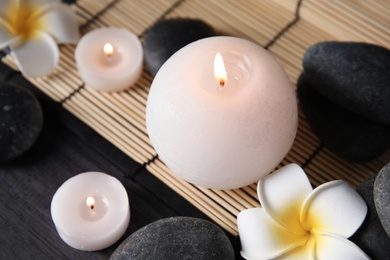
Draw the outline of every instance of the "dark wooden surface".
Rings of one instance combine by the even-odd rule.
[[[43,129],[38,139],[30,150],[20,157],[8,162],[0,164],[0,259],[108,259],[121,241],[140,228],[159,219],[174,216],[191,216],[209,220],[206,216],[148,172],[143,165],[138,164],[104,139],[68,112],[59,104],[51,100],[36,88],[26,81],[20,74],[11,70],[5,65],[0,63],[0,82],[10,82],[24,86],[32,91],[38,98],[42,106],[44,114],[44,124]],[[73,176],[85,171],[101,171],[118,178],[123,184],[129,196],[131,216],[130,224],[124,236],[114,245],[104,250],[93,252],[80,251],[67,246],[58,235],[51,218],[50,209],[51,200],[57,189],[68,179]],[[239,249],[239,238],[227,234],[235,249],[238,259]]]

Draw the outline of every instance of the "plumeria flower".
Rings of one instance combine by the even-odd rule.
[[[74,43],[78,41],[79,35],[77,23],[75,14],[69,6],[60,2],[60,0],[0,0],[0,49],[9,47],[17,65],[24,75],[32,77],[37,77],[50,74],[56,68],[59,58],[59,51],[56,43]]]
[[[247,209],[239,213],[237,221],[242,250],[241,255],[247,259],[328,259],[356,260],[369,258],[362,250],[348,239],[360,226],[364,220],[367,213],[367,205],[361,196],[350,186],[346,182],[339,180],[326,183],[313,190],[307,177],[303,170],[297,164],[290,164],[258,181],[257,190],[262,208]]]

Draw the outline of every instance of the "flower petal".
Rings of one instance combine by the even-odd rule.
[[[11,45],[11,54],[14,56],[16,63],[23,74],[30,77],[38,77],[42,76],[47,75],[54,71],[58,63],[59,57],[59,51],[57,45],[50,35],[44,32],[38,31],[36,33],[36,37],[21,44],[14,46]]]
[[[2,22],[0,17],[0,50],[10,45],[15,39],[15,38],[4,24]]]
[[[315,256],[315,250],[316,240],[314,236],[310,236],[310,237],[306,244],[302,246],[296,248],[292,250],[287,252],[278,258],[279,259],[287,260],[292,259],[290,260],[303,259],[316,259]]]
[[[276,257],[292,249],[305,244],[308,237],[308,235],[302,236],[298,236],[289,232],[271,219],[265,210],[261,208],[256,208],[252,209],[249,209],[242,211],[238,214],[237,221],[242,250],[241,255],[247,259],[267,259]]]
[[[289,164],[280,169],[260,180],[258,184],[258,193],[260,201],[263,207],[274,220],[289,230],[298,234],[302,234],[306,232],[302,228],[299,221],[301,206],[302,208],[303,203],[312,190],[310,183],[301,167],[295,164]]]
[[[5,22],[7,19],[9,16],[8,12],[9,13],[12,7],[12,9],[16,7],[19,1],[11,0],[0,0],[0,19],[3,19]]]
[[[40,19],[42,25],[44,26],[40,29],[52,35],[58,43],[76,43],[79,39],[79,33],[76,14],[73,11],[68,5],[61,3],[55,3],[46,5],[39,10],[35,16],[34,14],[34,19]]]
[[[321,260],[326,260],[330,259],[335,260],[340,260],[351,259],[355,260],[366,259],[370,259],[359,247],[349,240],[339,236],[330,234],[323,234],[319,235],[316,235],[316,259]]]
[[[303,226],[308,229],[314,228],[316,231],[336,234],[348,238],[358,229],[364,220],[367,212],[367,205],[361,196],[349,185],[345,182],[340,180],[332,181],[319,186],[312,192],[305,202],[302,209],[301,220]]]

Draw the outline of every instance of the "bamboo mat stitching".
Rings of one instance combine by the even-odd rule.
[[[307,167],[318,154],[323,148],[323,144],[321,142],[320,144],[312,153],[306,161],[302,164],[301,168],[304,169]]]
[[[58,102],[61,104],[61,105],[67,101],[67,100],[71,99],[74,95],[78,93],[84,88],[85,84],[84,81],[77,89],[72,92],[66,97],[62,100]]]
[[[187,0],[179,0],[174,4],[161,15],[156,21],[156,23],[162,20],[167,16],[174,10],[184,2]],[[143,37],[144,35],[150,28],[146,28],[140,35],[140,37]]]
[[[283,28],[282,29],[274,38],[272,38],[270,42],[264,46],[265,49],[269,49],[273,44],[275,44],[278,39],[286,32],[291,28],[300,20],[300,16],[299,14],[301,5],[303,0],[299,0],[296,7],[294,19]]]
[[[158,159],[158,155],[156,154],[150,159],[146,162],[141,165],[136,169],[134,171],[130,172],[124,174],[124,178],[130,179],[134,179],[136,175],[137,175],[142,172],[142,171],[146,169],[146,167],[152,163],[157,159]]]
[[[94,22],[101,16],[108,11],[117,4],[117,3],[122,0],[113,0],[112,2],[107,5],[107,6],[97,13],[90,18],[87,22],[80,26],[80,30],[83,31],[91,24]],[[76,2],[76,5],[81,9],[87,13],[91,13],[90,12]]]

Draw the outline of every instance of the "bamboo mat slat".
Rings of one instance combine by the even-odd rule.
[[[143,39],[143,35],[154,23],[165,18],[189,18],[200,19],[208,23],[220,34],[241,37],[267,47],[284,68],[290,77],[294,87],[302,70],[302,57],[308,47],[317,42],[329,40],[361,41],[374,43],[390,48],[390,4],[384,1],[316,0],[256,0],[240,1],[228,0],[224,1],[212,0],[171,0],[149,1],[123,0],[80,0],[71,7],[75,10],[82,35],[94,29],[106,26],[125,27]],[[147,135],[145,119],[145,109],[149,90],[153,79],[146,69],[137,83],[126,91],[115,93],[104,93],[95,91],[84,85],[79,76],[74,59],[74,45],[64,45],[59,47],[61,52],[60,64],[54,73],[46,77],[29,80],[56,102],[61,102],[64,107],[137,162],[146,165],[147,170],[229,232],[237,236],[236,216],[243,208],[260,207],[255,183],[235,190],[214,190],[196,186],[186,182],[175,175],[158,159]],[[349,163],[337,157],[323,146],[306,121],[301,108],[299,106],[299,121],[297,135],[292,148],[277,168],[293,162],[303,166],[311,182],[314,187],[331,180],[342,179],[356,187],[367,177],[378,172],[390,159],[390,150],[375,160],[365,163]],[[11,56],[6,56],[1,60],[11,67],[17,69]]]
[[[111,0],[106,0],[92,1],[84,0],[80,0],[76,2],[76,6],[80,7],[83,10],[87,13],[89,13],[91,17],[101,12],[109,5],[113,2],[115,1]]]
[[[232,35],[248,39],[263,45],[267,44],[277,33],[293,19],[294,14],[289,12],[280,6],[271,1],[258,1],[254,0],[242,1],[227,1],[223,2],[219,1],[198,0],[194,1],[185,1],[171,12],[167,17],[169,18],[186,17],[203,20],[212,26],[218,32],[222,34]]]
[[[215,221],[229,232],[233,234],[237,234],[236,220],[235,216],[231,215],[227,210],[219,205],[215,200],[211,199],[205,194],[200,191],[201,187],[199,188],[191,184],[186,182],[178,177],[172,174],[170,170],[158,159],[151,164],[146,167],[151,173],[160,178],[166,185],[170,187],[178,193],[185,198],[208,216]]]
[[[292,0],[288,1],[282,0],[271,0],[281,6],[282,6],[291,13],[294,13],[296,10],[298,4],[300,0]]]
[[[139,35],[155,22],[171,5],[176,2],[172,0],[170,1],[120,1],[108,12],[102,15],[99,19],[110,26],[127,28],[128,29],[137,35]],[[94,5],[94,2],[89,2],[90,5]]]
[[[389,48],[390,44],[390,29],[389,10],[388,3],[385,1],[380,1],[382,6],[378,6],[375,10],[368,11],[362,4],[364,2],[375,4],[376,1],[353,1],[343,0],[337,1],[315,0],[306,0],[302,2],[301,15],[302,19],[307,20],[315,26],[325,31],[334,36],[336,40],[345,41],[358,41],[373,42],[383,46]]]

